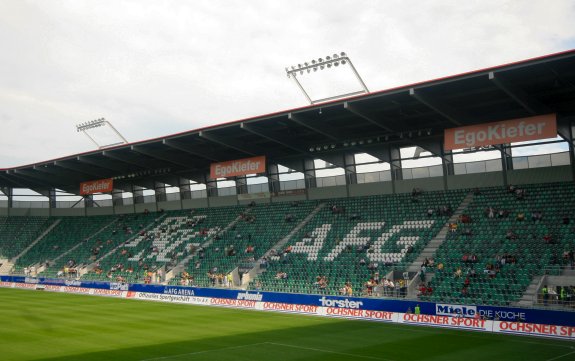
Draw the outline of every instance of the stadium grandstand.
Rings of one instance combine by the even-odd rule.
[[[385,299],[399,299],[448,304],[557,309],[571,311],[575,310],[575,141],[575,50],[348,98],[7,169],[0,170],[0,275],[46,279],[245,290],[251,295],[264,292]]]

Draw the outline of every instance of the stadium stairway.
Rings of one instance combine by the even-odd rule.
[[[0,275],[6,275],[10,273],[14,264],[8,259],[3,259],[1,260],[0,261]]]
[[[56,219],[55,221],[29,245],[23,250],[18,255],[11,259],[11,264],[15,264],[19,258],[25,254],[39,242],[57,226],[61,221],[61,219]]]
[[[166,278],[165,283],[167,284],[175,277],[181,274],[181,272],[185,270],[188,265],[189,261],[196,255],[199,250],[199,247],[197,250],[187,256],[180,262],[176,266],[166,273]],[[218,233],[209,238],[207,241],[201,244],[201,248],[205,249],[211,245],[217,235],[222,234],[235,227],[238,222],[242,220],[242,216],[238,214],[238,216]],[[244,213],[247,214],[251,210],[247,209]]]
[[[535,276],[523,294],[520,300],[515,303],[514,305],[522,307],[531,307],[537,299],[537,295],[538,291],[542,285],[545,280],[545,276]]]
[[[83,241],[82,241],[50,261],[51,264],[55,263],[65,256],[71,253],[78,248],[84,245],[85,241]],[[114,219],[114,220],[103,227],[96,232],[91,235],[86,241],[88,240],[92,240],[93,239],[109,228],[114,225],[118,222],[118,219]]]
[[[256,262],[256,266],[242,276],[241,283],[242,288],[247,288],[249,282],[255,278],[259,274],[263,273],[266,270],[259,267],[260,264],[264,258],[269,257],[273,249],[282,249],[291,239],[295,235],[313,219],[317,213],[321,211],[327,204],[325,203],[321,203],[308,215],[288,234],[278,242],[271,248]],[[239,278],[239,267],[233,270],[233,274]]]
[[[430,241],[420,254],[418,258],[409,266],[408,271],[416,273],[415,277],[409,282],[408,289],[408,298],[415,298],[421,281],[419,276],[422,263],[427,259],[435,257],[437,250],[446,239],[449,231],[449,223],[456,223],[459,216],[463,214],[473,200],[473,192],[470,192],[463,200],[445,225],[441,229],[437,235]],[[426,282],[430,281],[434,275],[433,271],[426,273]]]
[[[440,231],[427,245],[420,254],[418,258],[409,266],[408,271],[411,272],[419,272],[421,264],[423,263],[426,258],[432,258],[435,254],[440,245],[445,241],[447,235],[449,230],[449,223],[455,223],[460,215],[462,215],[472,201],[473,199],[473,194],[474,193],[470,192],[455,211],[448,221]]]
[[[111,250],[103,255],[95,261],[87,266],[80,270],[80,274],[82,276],[95,269],[96,265],[100,262],[106,259],[110,256],[116,253],[123,245],[122,242],[115,247]],[[163,214],[152,222],[146,225],[143,231],[148,231],[152,229],[156,224],[156,222],[159,223],[167,216],[167,214]],[[132,241],[139,236],[139,233],[135,233],[133,236],[128,239],[125,243],[131,242]]]

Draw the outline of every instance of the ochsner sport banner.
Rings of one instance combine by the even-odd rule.
[[[266,160],[265,156],[259,156],[257,157],[247,158],[236,160],[217,163],[212,163],[210,167],[210,177],[213,179],[224,178],[242,175],[264,173],[266,170]]]
[[[557,134],[556,114],[548,114],[546,115],[536,116],[470,126],[456,128],[446,129],[444,133],[444,146],[445,150],[451,150],[500,144],[550,138],[555,138]]]

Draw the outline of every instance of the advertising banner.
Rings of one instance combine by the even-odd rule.
[[[243,175],[263,173],[266,171],[266,156],[259,156],[257,157],[247,158],[236,160],[217,163],[212,163],[210,167],[210,176],[212,179],[225,178]]]
[[[84,182],[80,183],[80,195],[86,195],[98,193],[108,193],[113,191],[113,178],[105,179]]]
[[[575,327],[543,324],[538,324],[518,322],[500,321],[495,321],[493,327],[493,332],[535,336],[543,336],[547,337],[575,339]]]
[[[554,138],[557,136],[556,114],[548,114],[546,115],[536,116],[483,124],[447,129],[444,132],[444,146],[445,150],[451,150],[509,143],[526,141],[539,139]]]
[[[540,309],[529,309],[475,305],[446,304],[408,300],[350,297],[249,291],[220,288],[207,288],[175,286],[132,284],[113,282],[87,281],[39,278],[15,276],[0,276],[0,287],[126,298],[163,302],[280,312],[305,314],[322,316],[441,327],[559,338],[575,339],[575,321],[574,312]],[[422,314],[411,313],[417,304]]]

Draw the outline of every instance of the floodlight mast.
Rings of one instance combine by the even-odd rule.
[[[77,132],[82,132],[100,149],[107,148],[113,146],[120,145],[128,143],[127,139],[108,121],[102,118],[97,119],[82,123],[76,125]],[[110,144],[101,145],[86,131],[96,128],[103,127],[108,125],[112,130],[122,141]]]
[[[285,68],[287,77],[292,78],[298,87],[302,92],[311,105],[350,96],[370,93],[365,83],[359,74],[348,56],[344,51],[339,54],[333,54],[333,56],[328,56],[324,59],[320,58],[316,61],[315,59],[311,61],[311,63],[298,64],[298,66],[291,66],[291,70],[287,67]],[[309,95],[298,79],[297,73],[303,76],[304,72],[310,73],[313,69],[314,73],[318,69],[322,70],[326,68],[330,68],[333,66],[338,66],[349,64],[351,70],[355,76],[362,89],[357,91],[314,100]]]

